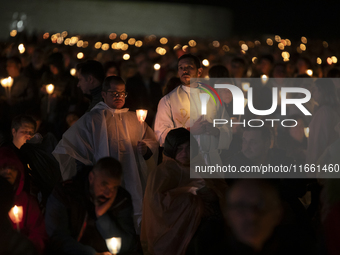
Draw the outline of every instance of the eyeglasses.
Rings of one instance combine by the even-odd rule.
[[[126,92],[122,92],[110,91],[106,91],[107,94],[108,92],[110,96],[118,98],[118,97],[125,98],[126,98],[128,93]]]

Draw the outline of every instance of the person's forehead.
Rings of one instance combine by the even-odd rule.
[[[195,61],[191,58],[185,58],[181,60],[180,60],[178,64],[178,66],[187,65],[194,65],[195,67]]]
[[[263,201],[265,198],[263,190],[259,185],[255,185],[254,183],[248,182],[245,181],[237,184],[232,188],[229,194],[228,198],[230,202],[248,202],[250,203]]]
[[[109,186],[115,186],[120,185],[121,179],[117,179],[117,178],[110,177],[104,173],[99,172],[97,173],[96,174],[97,178],[96,179],[97,182],[104,183],[108,185]]]
[[[125,91],[125,84],[120,83],[120,84],[115,83],[111,83],[110,86],[111,90],[120,92],[121,91]]]
[[[34,125],[31,123],[23,123],[20,127],[19,129],[32,129],[33,130],[34,129]]]

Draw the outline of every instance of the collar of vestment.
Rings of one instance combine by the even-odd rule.
[[[108,110],[113,114],[111,115],[117,114],[124,113],[129,111],[129,108],[115,109],[111,108],[104,102],[100,102],[90,111],[96,110],[94,109],[104,110]]]

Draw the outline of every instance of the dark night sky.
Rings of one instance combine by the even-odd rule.
[[[173,1],[162,1],[167,2],[189,4],[198,4],[218,6],[223,6],[229,8],[233,14],[233,35],[240,36],[252,36],[256,37],[265,34],[278,34],[285,37],[298,38],[302,36],[306,36],[310,38],[335,39],[340,38],[339,25],[340,25],[339,4],[335,4],[330,1],[322,1],[318,0],[314,1],[288,0],[284,1],[280,0],[240,0],[234,1],[208,0],[171,0]],[[156,0],[150,0],[154,1],[160,2]]]

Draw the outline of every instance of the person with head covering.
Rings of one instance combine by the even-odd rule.
[[[25,181],[24,169],[23,165],[15,153],[7,148],[3,147],[0,150],[0,176],[4,177],[8,182],[12,185],[15,192],[14,200],[14,204],[22,207],[23,211],[23,217],[19,225],[20,232],[31,240],[35,246],[37,250],[41,253],[43,252],[47,238],[47,234],[45,230],[45,226],[44,219],[39,207],[37,199],[29,194],[23,190]],[[13,229],[17,229],[16,223],[12,222]]]
[[[165,139],[164,146],[164,160],[149,176],[145,193],[143,205],[143,214],[141,234],[141,241],[145,254],[156,254],[167,255],[186,254],[188,248],[201,223],[207,218],[213,214],[211,211],[207,213],[208,199],[211,204],[215,204],[211,201],[217,198],[218,205],[218,199],[215,193],[207,187],[209,182],[199,178],[195,179],[190,179],[190,153],[194,161],[201,156],[198,153],[198,144],[189,131],[183,128],[178,128],[170,131]],[[208,189],[212,196],[207,199],[200,193],[200,189]],[[203,158],[201,160],[203,165]]]

